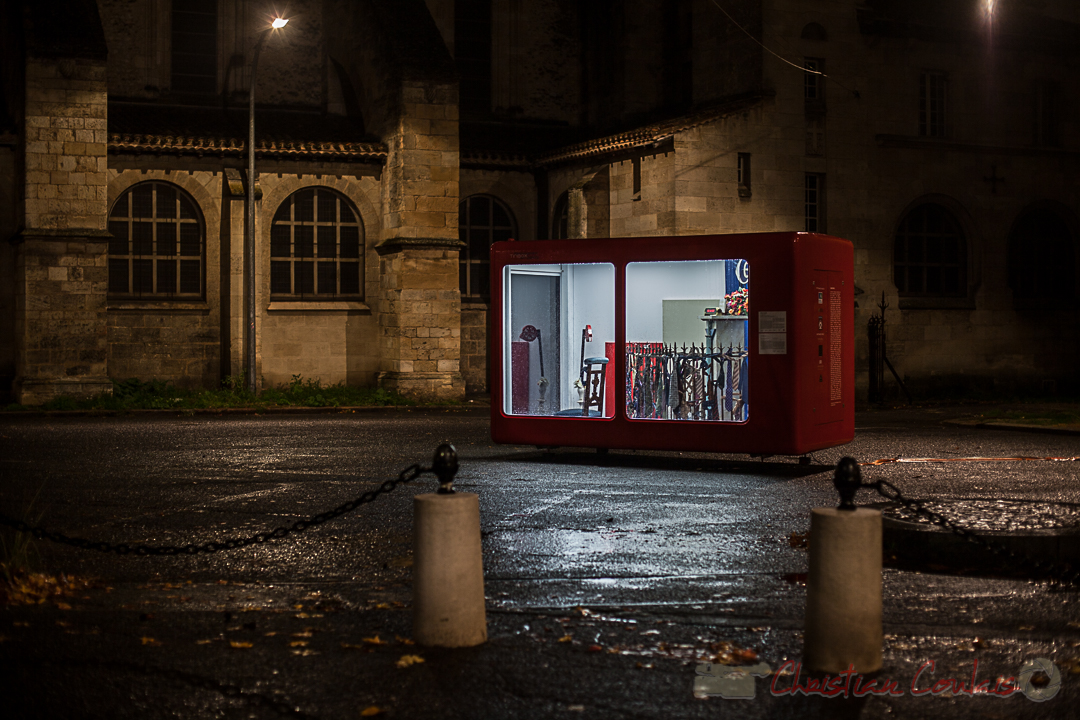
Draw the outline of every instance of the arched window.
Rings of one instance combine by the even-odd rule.
[[[324,187],[309,187],[293,193],[278,208],[271,226],[271,297],[279,299],[363,299],[364,241],[363,225],[348,199],[337,191]]]
[[[552,218],[551,232],[550,235],[552,239],[568,239],[568,233],[569,191],[565,191],[557,197],[554,207]]]
[[[490,247],[493,242],[508,240],[516,234],[514,219],[509,209],[500,200],[488,195],[472,195],[459,204],[459,237],[466,245],[460,250],[459,275],[461,295],[486,300],[490,294],[490,271],[489,267]]]
[[[1008,276],[1015,300],[1069,300],[1074,297],[1075,289],[1076,262],[1073,237],[1067,225],[1058,213],[1046,208],[1035,208],[1024,212],[1015,223],[1009,235],[1008,256]]]
[[[896,233],[894,249],[894,281],[901,296],[914,297],[963,297],[967,295],[967,245],[962,226],[947,208],[937,203],[923,203],[910,210],[901,221]]]
[[[204,275],[205,233],[201,216],[193,199],[180,188],[165,182],[151,181],[135,185],[124,192],[114,205],[109,216],[109,230],[113,237],[109,243],[109,296],[116,298],[198,299],[204,296]]]

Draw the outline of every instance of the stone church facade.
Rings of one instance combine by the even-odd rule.
[[[24,403],[109,390],[112,379],[135,377],[210,388],[245,371],[252,308],[258,382],[277,385],[294,377],[386,387],[423,398],[457,398],[487,389],[488,247],[495,240],[654,236],[790,230],[824,231],[853,241],[856,252],[857,383],[864,398],[868,375],[866,325],[884,297],[889,360],[916,393],[962,387],[1025,391],[1076,388],[1078,233],[1076,67],[1080,58],[1080,13],[1069,3],[1015,2],[988,15],[985,3],[914,3],[897,0],[589,0],[294,0],[287,27],[265,38],[256,81],[256,178],[246,172],[247,105],[253,47],[271,19],[271,5],[253,0],[69,0],[50,4],[4,0],[0,178],[0,392]],[[254,269],[246,262],[248,193],[256,200]]]

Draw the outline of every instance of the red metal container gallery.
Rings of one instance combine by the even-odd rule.
[[[799,455],[850,442],[854,436],[854,311],[853,246],[846,240],[820,234],[787,232],[701,236],[653,237],[494,243],[491,253],[492,323],[492,436],[496,442],[535,445]]]

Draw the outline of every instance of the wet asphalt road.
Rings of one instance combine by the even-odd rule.
[[[492,445],[485,408],[366,411],[310,415],[69,417],[0,415],[0,510],[72,535],[118,542],[181,544],[253,535],[339,505],[380,484],[414,462],[428,463],[437,443],[452,440],[462,459],[457,488],[480,494],[490,640],[480,648],[452,651],[408,646],[411,549],[411,494],[434,490],[434,478],[420,480],[350,514],[289,539],[226,553],[175,558],[122,558],[38,542],[45,569],[98,580],[95,587],[51,602],[0,609],[0,674],[19,717],[354,717],[374,706],[386,717],[1069,717],[1080,695],[1080,675],[1068,674],[1069,661],[1080,656],[1079,594],[1021,580],[885,570],[885,676],[909,687],[903,696],[849,699],[773,696],[790,685],[788,674],[757,680],[755,700],[694,699],[695,663],[730,642],[752,650],[774,670],[800,658],[807,554],[789,543],[790,533],[807,531],[811,507],[837,504],[830,471],[838,458],[1080,456],[1080,438],[957,427],[941,423],[964,407],[860,412],[854,443],[815,454],[809,467],[784,457],[760,461],[741,456],[555,450]],[[1080,502],[1080,462],[1015,461],[887,465],[864,468],[867,480],[887,479],[913,497],[1002,498]],[[912,696],[910,684],[924,661],[936,661],[934,679],[978,675],[979,680],[1017,673],[1025,659],[1047,657],[1065,668],[1064,685],[1053,699]],[[426,662],[399,669],[395,661],[412,653]],[[859,502],[878,500],[864,489]]]

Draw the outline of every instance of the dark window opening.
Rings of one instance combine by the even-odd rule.
[[[807,105],[815,109],[820,109],[824,106],[825,96],[824,59],[807,57],[803,60],[806,71],[804,75],[804,99]]]
[[[693,17],[691,0],[665,0],[664,7],[663,50],[663,66],[662,75],[664,103],[670,110],[688,110],[693,104]]]
[[[459,238],[466,244],[460,251],[459,264],[460,295],[485,300],[490,297],[490,247],[492,243],[511,239],[515,234],[515,223],[509,210],[499,199],[486,195],[475,195],[467,198],[459,204]]]
[[[1058,214],[1048,210],[1033,210],[1025,213],[1017,221],[1010,233],[1008,251],[1008,276],[1015,300],[1043,300],[1054,301],[1071,300],[1075,297],[1076,263],[1074,240],[1068,227]]]
[[[737,158],[737,175],[738,193],[739,197],[748,198],[752,196],[751,173],[751,153],[738,153]]]
[[[825,179],[823,174],[809,173],[805,175],[805,192],[804,196],[805,202],[805,231],[810,232],[825,232],[825,204],[824,200],[825,186]]]
[[[455,19],[455,59],[460,76],[459,100],[462,113],[473,116],[490,114],[492,93],[492,0],[456,0],[454,5]]]
[[[306,299],[325,300],[342,299],[363,300],[364,256],[364,228],[348,199],[336,191],[322,186],[297,191],[288,197],[278,209],[271,226],[271,257],[270,278],[272,299]]]
[[[894,281],[901,296],[914,297],[965,297],[967,293],[967,252],[965,235],[958,221],[943,205],[927,203],[918,206],[905,215],[898,228],[894,248]]]
[[[109,230],[112,235],[108,253],[108,293],[111,298],[186,299],[199,299],[203,298],[204,228],[194,201],[182,190],[167,183],[152,181],[132,186],[115,203],[109,217]]]
[[[213,95],[217,93],[218,48],[217,37],[217,0],[186,0],[173,2],[171,18],[171,88],[174,93],[184,94]]]
[[[919,104],[919,135],[929,137],[945,137],[947,133],[946,116],[947,90],[947,75],[940,72],[924,72],[920,79]]]

